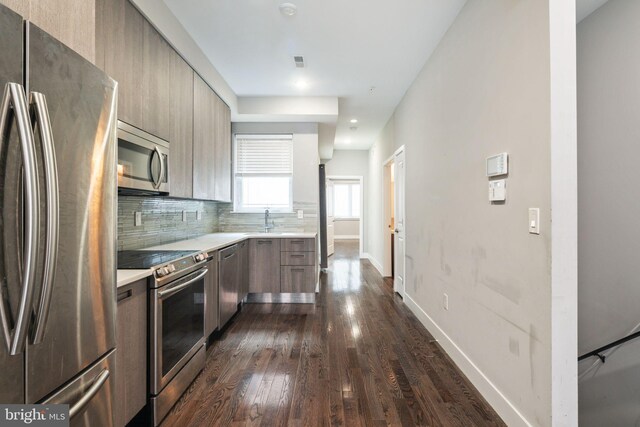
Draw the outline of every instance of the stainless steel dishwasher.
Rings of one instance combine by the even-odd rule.
[[[218,271],[219,275],[219,328],[222,329],[232,316],[236,313],[238,304],[238,293],[241,277],[241,263],[239,249],[239,245],[235,244],[224,249],[220,250],[218,259],[219,265]]]

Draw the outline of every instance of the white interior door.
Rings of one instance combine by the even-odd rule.
[[[394,291],[404,298],[405,288],[405,193],[405,154],[403,150],[395,154],[394,165],[395,163],[395,186],[394,191],[395,195],[394,200],[395,220],[394,261]]]
[[[334,254],[335,250],[335,227],[334,200],[334,184],[331,180],[327,180],[326,189],[327,222],[327,255],[330,256]]]

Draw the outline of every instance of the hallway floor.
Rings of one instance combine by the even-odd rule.
[[[220,338],[208,350],[206,367],[165,420],[162,426],[300,426],[304,425],[363,426],[466,426],[505,425],[498,416],[434,341],[432,337],[392,290],[391,280],[382,278],[368,261],[358,259],[358,241],[336,241],[336,253],[330,259],[329,272],[321,277],[321,290],[315,305],[246,304]]]

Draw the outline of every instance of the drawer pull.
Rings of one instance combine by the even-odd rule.
[[[290,257],[295,258],[303,258],[306,256],[302,254],[293,254],[291,255],[290,256]]]
[[[271,244],[274,243],[270,240],[258,240],[258,244]]]
[[[117,298],[117,302],[120,302],[129,298],[132,296],[132,290],[130,289],[126,291],[118,294]]]
[[[291,243],[294,244],[303,244],[305,243],[304,240],[292,240]]]
[[[292,268],[291,271],[294,272],[303,272],[306,270],[303,268]]]

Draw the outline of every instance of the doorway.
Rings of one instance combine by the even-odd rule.
[[[363,239],[364,210],[363,183],[363,176],[327,176],[327,235],[328,255],[330,256],[334,251],[336,240],[341,240],[358,241],[359,251],[361,256],[364,250]]]
[[[405,150],[403,146],[394,153],[385,163],[383,167],[384,186],[383,191],[384,213],[384,255],[383,276],[393,277],[394,291],[404,298],[405,290],[405,208]]]

